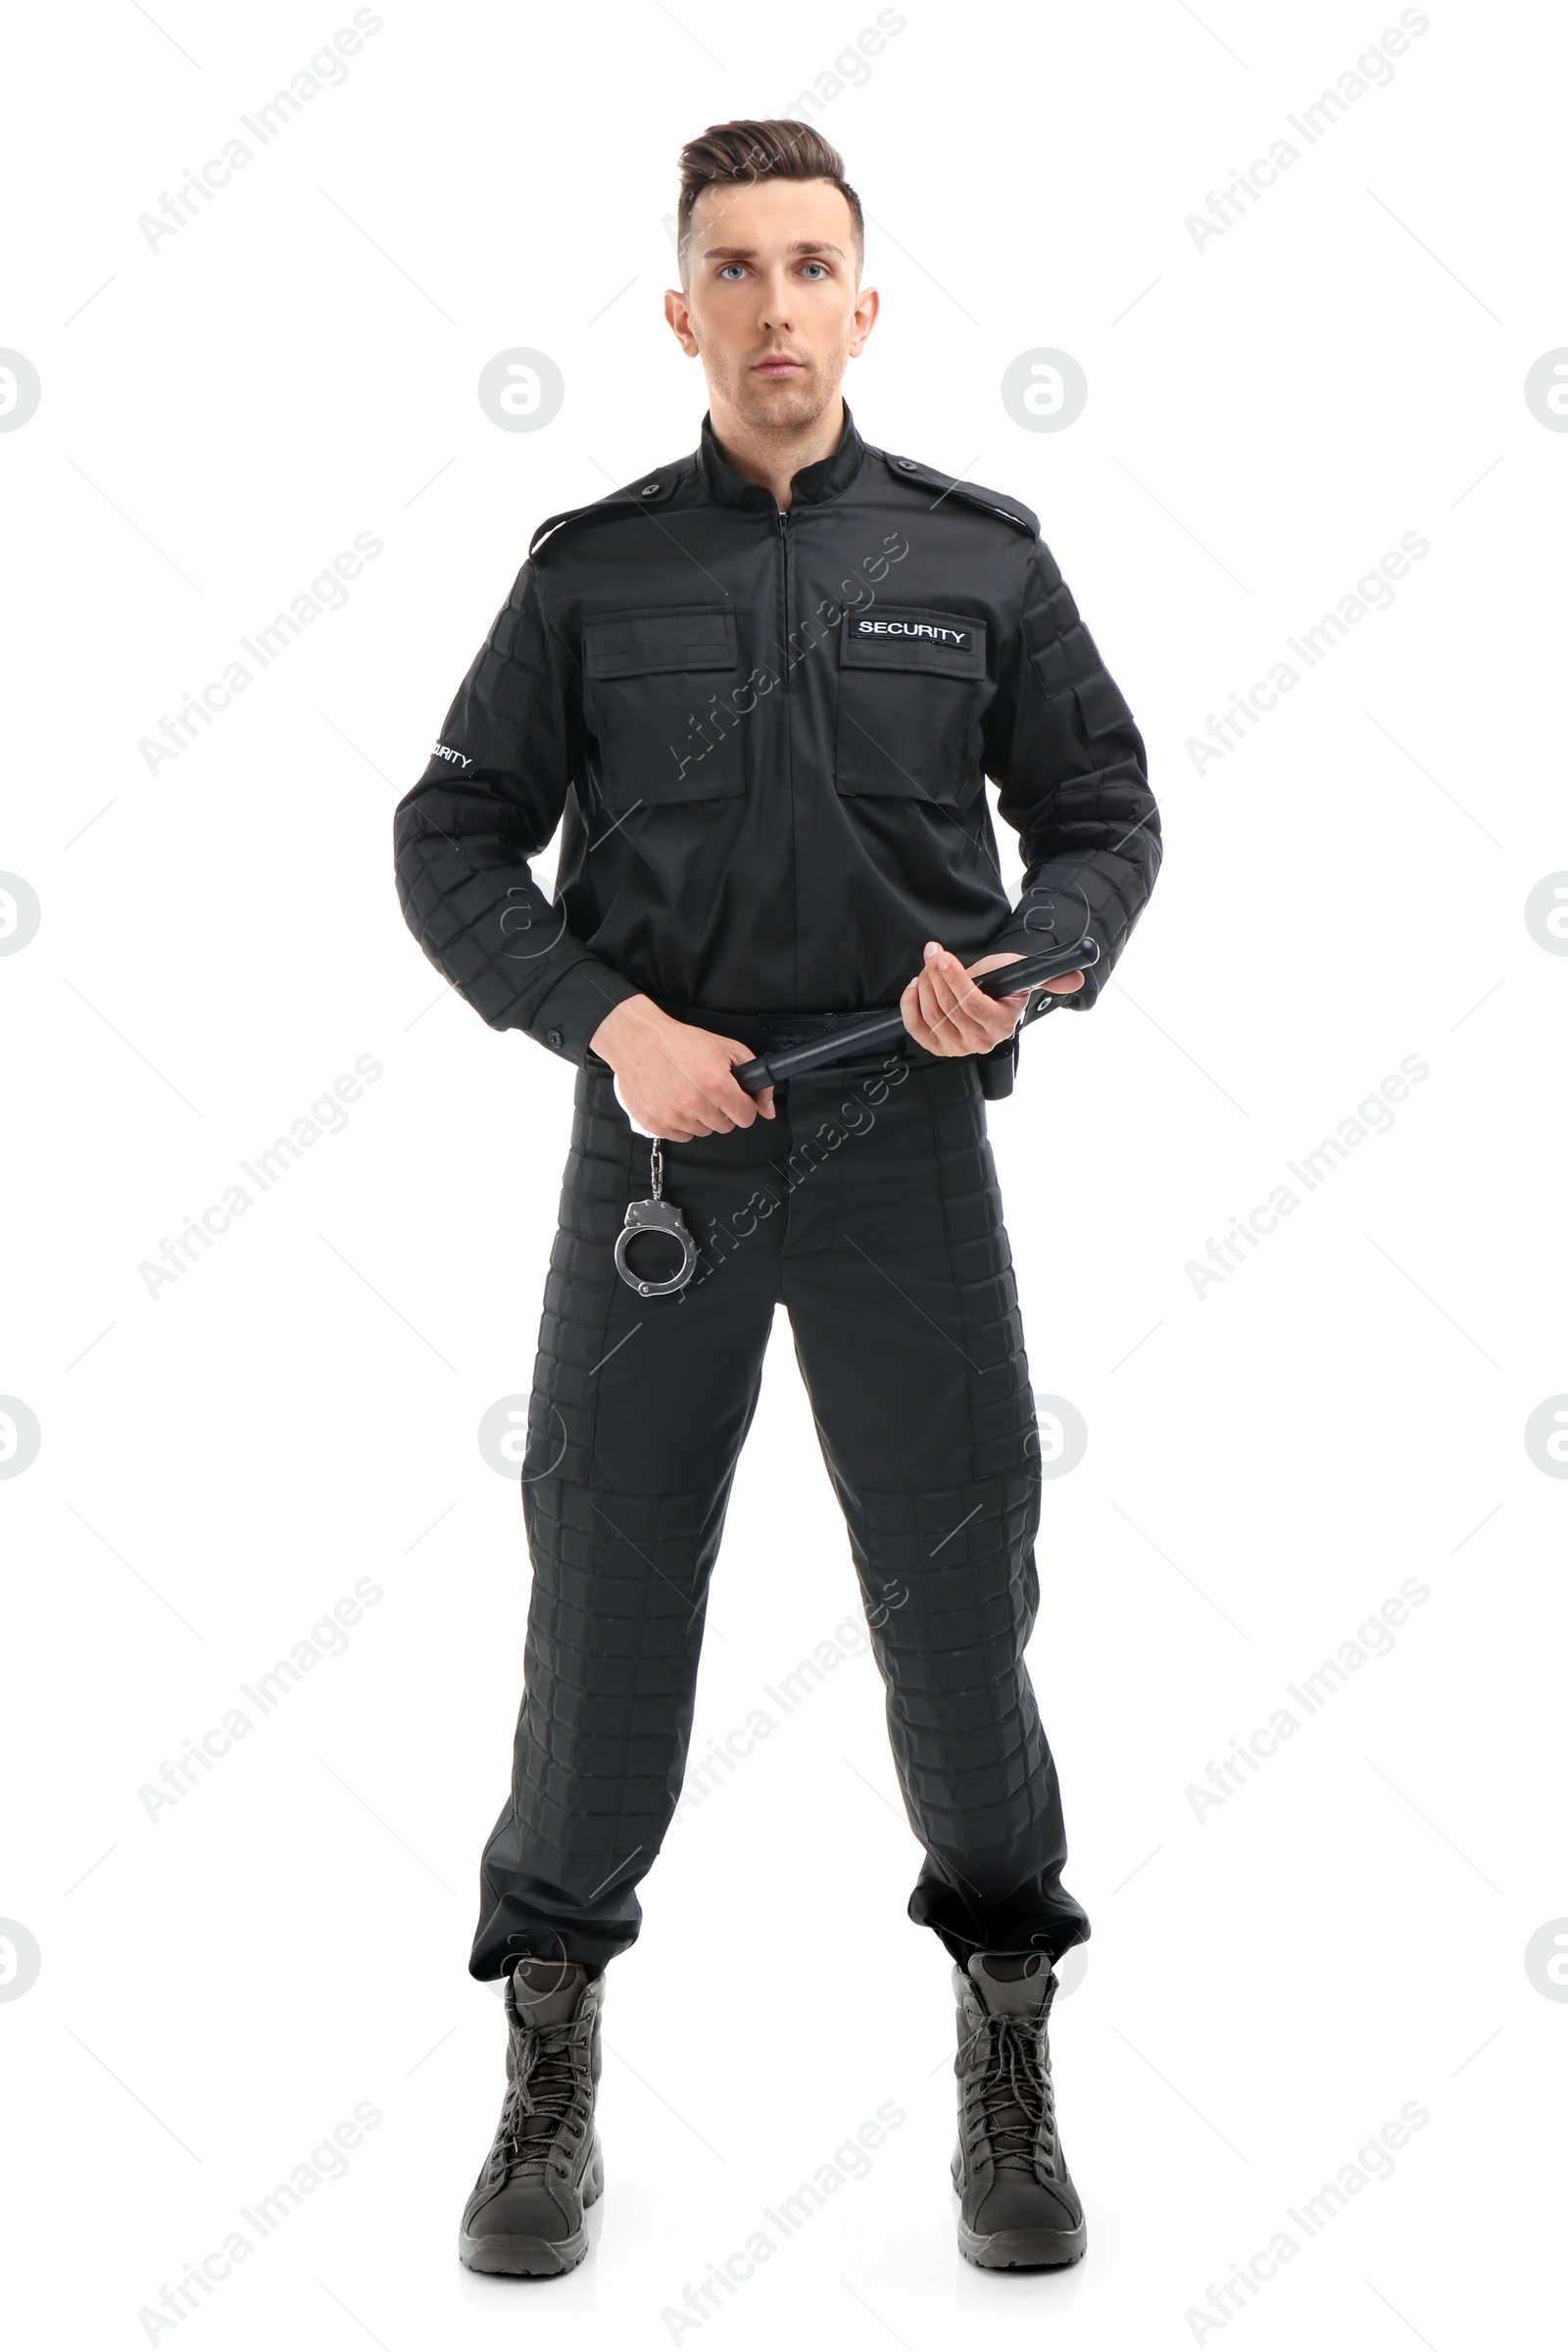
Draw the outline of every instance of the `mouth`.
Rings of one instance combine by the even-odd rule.
[[[769,379],[782,379],[805,372],[805,364],[786,355],[769,355],[753,367],[752,372]]]

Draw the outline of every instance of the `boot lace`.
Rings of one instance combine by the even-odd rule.
[[[990,2143],[995,2164],[1014,2169],[1032,2169],[1042,2124],[1048,2152],[1054,2143],[1054,2092],[1048,2064],[1043,2055],[1041,2021],[1017,2016],[985,2016],[961,2053],[962,2064],[981,2069],[978,2120]]]
[[[519,2165],[543,2164],[559,2131],[568,2118],[576,2096],[577,2079],[572,2054],[573,2029],[569,2023],[541,2028],[523,2024],[516,2035],[514,2079],[506,2094],[492,2161],[492,2172],[510,2172]]]

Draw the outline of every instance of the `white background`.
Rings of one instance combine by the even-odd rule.
[[[322,0],[251,11],[103,0],[14,30],[3,191],[11,253],[0,337],[40,371],[38,414],[0,442],[11,707],[0,858],[42,902],[37,938],[1,963],[9,1243],[0,1382],[41,1424],[38,1459],[3,1483],[7,1836],[0,1911],[37,1938],[42,1973],[0,2012],[17,2340],[144,2343],[139,2315],[364,2101],[384,2121],[162,2344],[499,2345],[545,2326],[591,2345],[951,2342],[1041,2328],[1067,2345],[1523,2343],[1556,2311],[1564,2006],[1526,1975],[1527,1941],[1568,1909],[1560,1815],[1563,1485],[1527,1456],[1526,1417],[1568,1386],[1560,1225],[1565,961],[1526,929],[1526,896],[1567,863],[1559,726],[1564,437],[1529,413],[1525,373],[1568,338],[1560,230],[1563,25],[1544,9],[1432,6],[1428,30],[1239,222],[1199,249],[1184,222],[1398,18],[1368,0],[1285,12],[1233,0],[1019,12],[912,6],[864,77],[819,108],[864,200],[883,318],[846,389],[866,436],[1028,501],[1146,734],[1170,846],[1159,889],[1101,1007],[1030,1032],[1017,1095],[991,1110],[1037,1388],[1086,1416],[1087,1457],[1046,1490],[1035,1673],[1095,1938],[1054,2032],[1064,2136],[1091,2217],[1088,2262],[1057,2278],[979,2276],[954,2250],[948,1963],[902,1915],[919,1857],[898,1803],[871,1663],[853,1658],[669,1838],[607,2003],[606,2198],[581,2271],[532,2287],[464,2274],[454,2237],[503,2087],[499,2004],[466,1975],[478,1852],[505,1792],[528,1588],[517,1494],[478,1453],[480,1414],[527,1386],[568,1123],[571,1070],[446,995],[400,920],[389,825],[538,522],[693,446],[705,392],[662,322],[679,144],[712,121],[785,111],[876,16],[871,6],[388,7],[349,70],[156,252],[136,224],[351,19]],[[780,1323],[713,1589],[697,1748],[857,1610],[850,1561]],[[136,1270],[363,1054],[383,1067],[349,1117],[156,1299]],[[363,531],[383,543],[353,588],[176,759],[150,773],[137,746]],[[1185,745],[1409,531],[1431,551],[1239,747],[1198,773]],[[347,1642],[156,1821],[137,1793],[364,1577],[382,1591]],[[1199,1296],[1185,1268],[1410,1054],[1431,1074],[1239,1269]],[[1187,1790],[1410,1577],[1428,1599],[1244,1788],[1199,1819]],[[662,2315],[888,2100],[907,2123],[720,2311],[682,2333]],[[1431,2121],[1240,2313],[1203,2334],[1187,2316],[1409,2101]],[[548,430],[502,433],[474,397],[483,364],[513,345],[552,355],[567,394]],[[1022,430],[999,397],[1007,363],[1038,346],[1073,354],[1091,398],[1068,431]]]

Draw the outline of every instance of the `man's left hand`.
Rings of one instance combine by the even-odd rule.
[[[926,943],[923,967],[903,993],[900,1005],[906,1031],[928,1052],[944,1057],[985,1053],[1010,1038],[1029,1000],[1027,991],[994,999],[973,985],[980,975],[1022,959],[1018,953],[994,954],[965,968],[957,956],[935,942]],[[1044,984],[1051,993],[1074,993],[1084,985],[1082,971],[1062,975]]]

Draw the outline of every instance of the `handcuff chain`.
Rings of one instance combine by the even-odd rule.
[[[661,1141],[657,1137],[652,1140],[651,1168],[653,1199],[657,1201],[662,1200],[662,1195],[663,1166]]]

